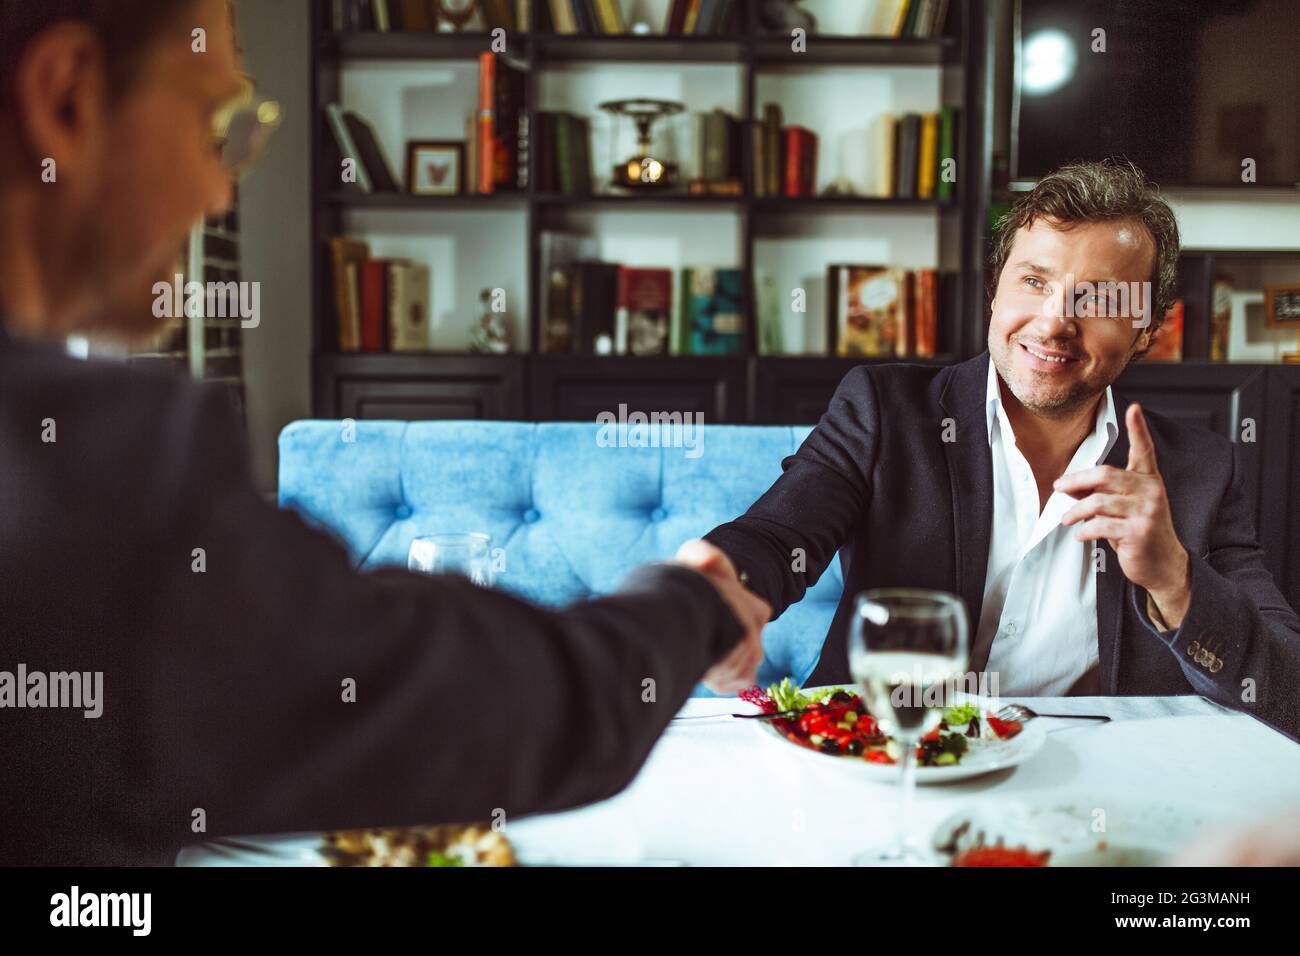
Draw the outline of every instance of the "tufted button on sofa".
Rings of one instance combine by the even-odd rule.
[[[299,421],[288,426],[280,436],[279,502],[337,536],[360,568],[404,563],[412,538],[438,532],[481,531],[490,534],[500,568],[497,585],[538,603],[558,606],[611,591],[636,564],[670,558],[680,544],[742,513],[780,475],[782,459],[795,451],[809,427],[704,425],[702,443],[692,449],[665,447],[611,447],[597,443],[599,424],[454,421],[420,422],[367,422]],[[839,563],[834,561],[817,585],[764,631],[766,658],[758,676],[763,684],[787,676],[802,681],[814,667],[843,586]]]

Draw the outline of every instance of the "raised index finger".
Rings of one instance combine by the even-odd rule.
[[[1158,474],[1154,444],[1147,426],[1141,407],[1138,403],[1132,403],[1126,411],[1126,423],[1130,446],[1126,470],[1144,474]]]

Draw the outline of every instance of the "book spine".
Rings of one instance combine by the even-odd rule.
[[[921,139],[918,166],[918,197],[924,199],[934,198],[938,147],[938,114],[926,114],[921,121]]]
[[[477,131],[478,168],[476,172],[478,183],[477,192],[481,194],[493,194],[495,180],[494,117],[496,60],[494,54],[485,52],[479,56],[479,105]]]
[[[718,0],[701,0],[698,15],[692,32],[696,35],[706,35],[713,32],[714,26],[713,22],[718,12]]]
[[[689,0],[672,0],[672,4],[669,10],[664,32],[670,35],[680,35],[683,31],[686,13],[689,5]]]
[[[782,131],[782,114],[778,104],[767,104],[764,109],[764,162],[766,174],[765,195],[776,197],[781,195],[783,186],[782,161],[784,154]]]
[[[693,34],[695,31],[695,26],[699,16],[701,0],[689,0],[689,4],[685,16],[682,29],[682,34]]]
[[[956,113],[953,107],[947,106],[941,111],[939,123],[940,127],[939,137],[940,143],[936,160],[936,195],[941,200],[950,200],[953,194],[953,182],[945,178],[943,166],[945,160],[954,158],[956,120]]]
[[[384,341],[383,328],[387,314],[384,300],[387,283],[386,278],[386,264],[383,260],[367,259],[362,266],[361,283],[361,351],[372,352],[379,352],[384,350]]]
[[[815,188],[819,141],[817,135],[806,129],[800,129],[800,138],[802,143],[801,150],[800,184],[801,190],[800,195],[810,197],[815,195]]]
[[[800,177],[799,172],[801,160],[801,149],[802,141],[796,127],[789,127],[783,130],[785,176],[783,186],[783,195],[787,197],[798,197],[800,193]]]
[[[516,143],[517,150],[516,161],[516,187],[522,191],[528,189],[530,173],[531,153],[531,132],[529,115],[526,110],[521,110],[518,119],[518,129]]]
[[[681,286],[678,297],[678,313],[674,324],[671,351],[674,355],[690,354],[691,332],[693,325],[693,280],[694,270],[690,267],[681,269],[680,276]]]

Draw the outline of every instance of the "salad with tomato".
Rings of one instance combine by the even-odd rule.
[[[827,754],[885,764],[896,764],[899,746],[882,730],[858,693],[837,687],[805,691],[787,678],[765,690],[755,687],[741,693],[741,698],[759,707],[766,713],[790,713],[786,716],[772,718],[770,723],[781,734],[796,744]],[[1022,725],[1016,721],[1002,721],[969,702],[944,708],[939,725],[918,741],[917,760],[919,766],[944,766],[957,764],[972,748],[985,742],[1010,739],[1021,731]]]

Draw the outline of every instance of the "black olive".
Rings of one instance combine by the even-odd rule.
[[[865,746],[862,740],[857,738],[853,738],[848,741],[845,747],[846,752],[851,755],[860,755],[864,751]]]
[[[838,742],[832,737],[825,737],[820,745],[821,751],[825,753],[840,753]]]
[[[844,702],[852,702],[852,695],[843,690],[833,693],[830,699],[835,701]]]

